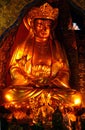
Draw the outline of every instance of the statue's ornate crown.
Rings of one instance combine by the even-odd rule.
[[[48,3],[45,3],[39,7],[35,7],[31,9],[28,13],[28,17],[30,17],[32,19],[38,18],[42,18],[54,20],[58,17],[59,12],[58,8],[54,8],[49,5]]]

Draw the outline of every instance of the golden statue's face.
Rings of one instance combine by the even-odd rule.
[[[34,25],[35,35],[36,36],[40,38],[48,38],[50,34],[51,27],[52,21],[47,19],[37,19],[34,21]]]

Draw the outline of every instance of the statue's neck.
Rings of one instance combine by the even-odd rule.
[[[38,43],[42,43],[43,45],[47,43],[48,42],[48,38],[45,38],[35,37],[35,42]]]

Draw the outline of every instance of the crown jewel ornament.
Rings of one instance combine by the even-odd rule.
[[[41,18],[46,19],[50,19],[54,21],[56,19],[57,19],[59,13],[59,9],[58,8],[54,8],[50,5],[47,3],[45,3],[39,7],[35,7],[31,9],[28,13],[28,16],[26,17],[30,17],[32,19]]]

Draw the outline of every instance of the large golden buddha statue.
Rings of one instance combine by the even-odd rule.
[[[69,67],[65,52],[63,47],[61,47],[60,43],[56,38],[56,34],[55,36],[54,30],[57,24],[57,19],[59,14],[59,10],[60,9],[51,7],[48,3],[43,3],[45,4],[38,6],[40,7],[35,7],[31,8],[27,15],[23,18],[23,21],[24,25],[28,31],[28,33],[25,40],[20,39],[21,43],[16,43],[16,47],[14,49],[9,65],[9,72],[11,77],[11,81],[10,84],[4,92],[5,94],[5,98],[10,102],[14,104],[24,105],[23,104],[23,103],[27,103],[25,105],[29,106],[30,109],[32,109],[33,117],[33,119],[38,117],[41,116],[40,113],[42,113],[42,118],[41,120],[44,120],[45,124],[47,122],[46,120],[49,114],[51,116],[59,102],[58,103],[59,99],[61,103],[66,102],[68,102],[68,97],[67,95],[74,94],[72,93],[76,91],[70,89],[69,80]],[[23,33],[21,29],[22,35]]]
[[[45,3],[45,4],[39,7],[31,9],[27,16],[24,19],[24,23],[28,30],[29,30],[28,35],[25,41],[17,46],[13,54],[12,58],[10,62],[10,72],[13,86],[19,85],[20,86],[24,85],[40,87],[43,86],[60,86],[68,88],[69,87],[68,83],[69,77],[69,71],[67,61],[65,54],[61,48],[60,49],[60,44],[53,36],[53,27],[54,29],[53,22],[57,19],[59,12],[60,11],[56,8],[54,9],[47,3]]]

